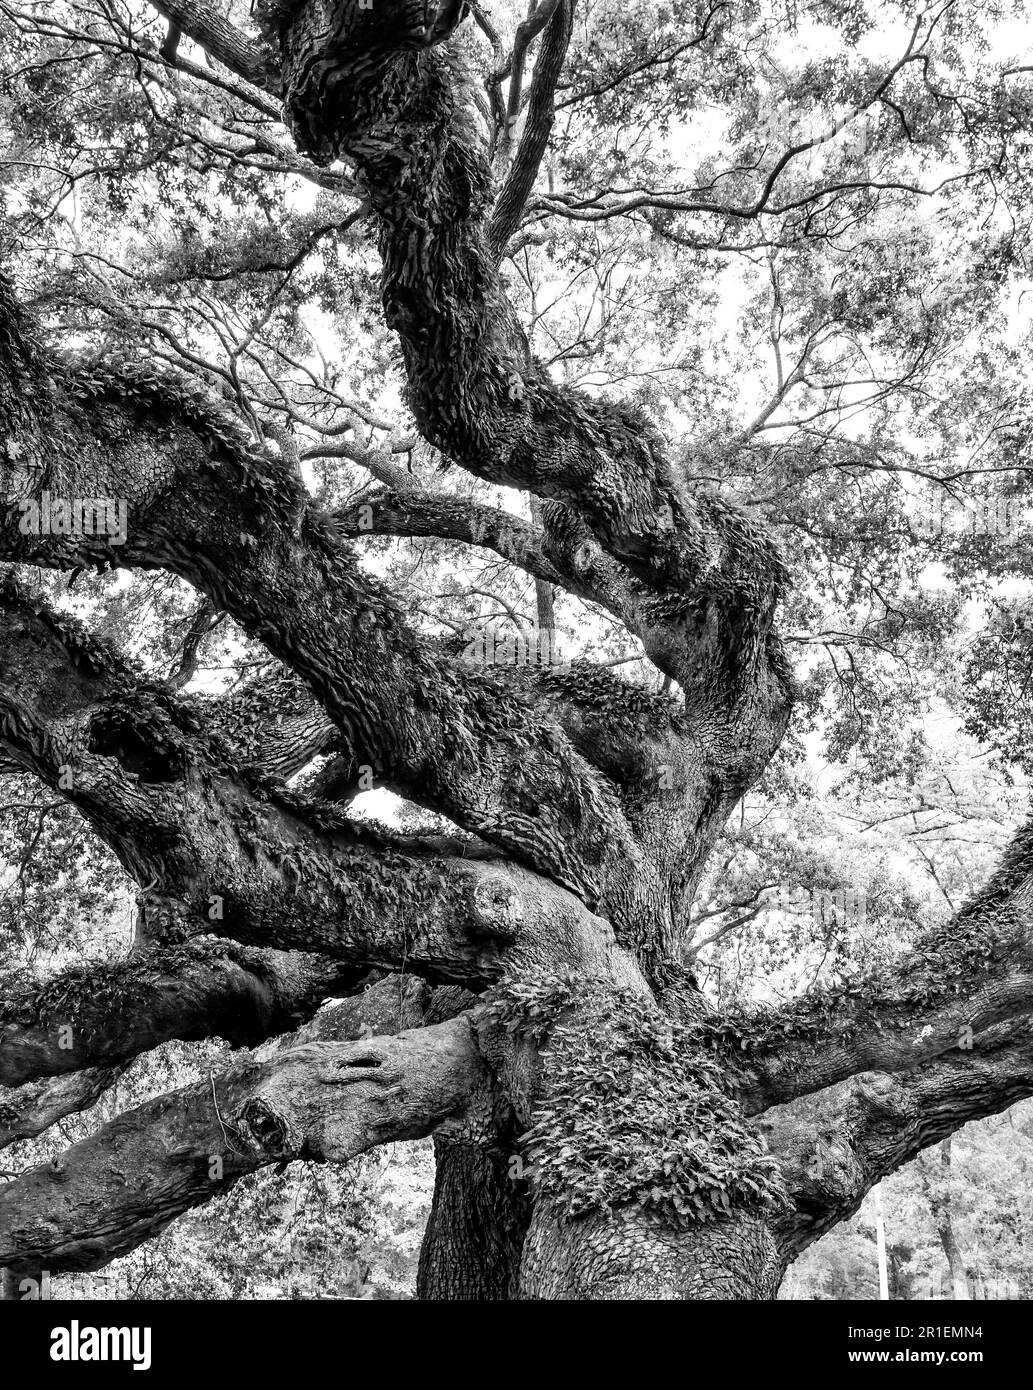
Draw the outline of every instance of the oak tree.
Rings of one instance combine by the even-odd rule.
[[[1028,270],[1030,66],[1013,52],[1022,25],[1010,7],[949,0],[940,5],[533,0],[527,10],[457,0],[1,1],[4,277],[0,281],[0,774],[41,816],[85,828],[133,883],[138,907],[132,950],[35,979],[2,973],[0,1135],[12,1145],[96,1104],[133,1059],[171,1039],[225,1038],[242,1049],[222,1072],[124,1111],[49,1162],[0,1185],[0,1263],[12,1277],[102,1267],[254,1170],[300,1158],[338,1163],[395,1140],[434,1136],[437,1186],[420,1262],[421,1298],[772,1298],[793,1258],[856,1209],[875,1182],[965,1125],[1033,1093],[1031,830],[1020,826],[983,888],[900,950],[758,1008],[714,998],[697,975],[700,888],[729,816],[825,710],[835,743],[905,766],[909,753],[876,693],[885,653],[937,676],[940,649],[986,601],[967,688],[952,692],[975,734],[1020,759],[1029,651],[1015,590],[1030,560],[1017,521],[1029,489],[1028,341],[1015,300]],[[219,691],[196,681],[200,653],[228,632],[234,678]],[[357,813],[357,796],[389,790],[407,809],[394,826]]]

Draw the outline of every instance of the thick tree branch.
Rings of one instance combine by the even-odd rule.
[[[780,1236],[791,1259],[831,1228],[854,1213],[871,1187],[929,1146],[949,1136],[970,1121],[998,1113],[1033,1093],[1033,1025],[1023,1023],[998,1026],[977,1039],[974,1048],[942,1055],[901,1076],[869,1071],[768,1113],[761,1122],[771,1148],[781,1158],[795,1207],[780,1226]]]
[[[219,1075],[160,1097],[122,1115],[48,1164],[0,1186],[0,1264],[19,1274],[43,1267],[51,1271],[96,1269],[156,1234],[179,1214],[209,1200],[245,1174],[267,1165],[299,1158],[343,1162],[379,1144],[425,1136],[482,1101],[488,1077],[465,1016],[452,1021],[359,1042],[303,1041],[242,1062]]]
[[[824,1088],[861,1071],[907,1073],[930,1058],[971,1046],[973,1036],[999,1022],[1033,1013],[1033,825],[1019,830],[990,881],[950,923],[926,936],[890,970],[807,995],[783,1009],[762,1012],[743,1026],[759,1042],[745,1064],[744,1102],[751,1113]]]
[[[272,669],[258,675],[208,707],[206,723],[229,741],[242,767],[273,779],[287,781],[318,756],[339,749],[344,742],[340,731],[304,683],[294,673],[277,663]]]
[[[357,975],[329,960],[296,952],[262,951],[225,942],[194,941],[169,949],[158,949],[114,965],[79,967],[58,975],[41,987],[0,1002],[0,1084],[12,1088],[42,1077],[122,1063],[170,1039],[191,1040],[220,1036],[237,1045],[252,1046],[272,1034],[290,1030],[329,996],[350,986]]]
[[[721,704],[727,713],[749,697],[770,710],[786,699],[784,671],[768,638],[784,568],[769,538],[743,515],[693,490],[670,461],[651,423],[637,412],[556,387],[530,356],[522,328],[504,292],[487,238],[492,173],[463,84],[456,81],[457,55],[433,50],[413,55],[405,43],[406,14],[400,0],[387,0],[377,8],[377,45],[356,1],[336,8],[332,42],[318,23],[315,4],[304,5],[275,35],[283,66],[287,111],[299,146],[321,161],[343,156],[354,158],[380,225],[384,304],[388,322],[400,336],[416,419],[426,437],[451,458],[491,482],[517,486],[565,505],[570,518],[588,527],[603,548],[664,599],[682,621],[687,658],[682,684],[702,710]]]
[[[584,897],[589,906],[603,905],[623,925],[634,920],[636,854],[632,837],[606,784],[567,745],[561,733],[485,671],[442,656],[415,636],[393,597],[363,572],[327,517],[310,504],[289,468],[246,451],[228,423],[204,415],[198,402],[178,401],[157,383],[140,391],[149,408],[139,416],[124,408],[128,382],[101,387],[81,386],[92,430],[78,425],[74,459],[62,456],[20,421],[12,439],[21,476],[38,460],[43,490],[59,497],[127,496],[135,518],[122,548],[93,535],[52,536],[19,529],[14,507],[0,531],[0,554],[51,565],[109,562],[165,567],[191,581],[295,670],[309,685],[358,759],[382,778]],[[46,389],[42,412],[50,439],[67,437],[74,416]]]
[[[502,970],[504,954],[513,948],[550,955],[549,940],[557,922],[570,921],[587,941],[613,941],[612,930],[569,893],[511,863],[438,854],[434,849],[350,820],[337,809],[279,788],[237,765],[235,754],[204,723],[204,705],[182,701],[161,682],[150,682],[111,651],[8,579],[0,595],[0,746],[81,810],[137,882],[158,890],[144,902],[143,938],[167,939],[212,932],[250,944],[319,952],[347,965],[407,968],[480,988]]]
[[[278,96],[275,68],[261,45],[251,40],[209,5],[197,3],[193,0],[154,0],[154,8],[170,21],[171,25],[203,48],[215,59],[244,80]],[[174,61],[163,50],[161,55],[169,61]]]
[[[559,587],[588,602],[597,603],[625,623],[629,630],[651,640],[661,661],[671,662],[675,653],[681,654],[670,633],[661,631],[646,615],[647,596],[599,547],[586,530],[581,537],[550,533],[543,527],[498,508],[468,502],[452,496],[422,492],[410,488],[403,491],[389,489],[373,492],[334,513],[334,521],[342,533],[353,539],[372,534],[451,539],[488,549],[536,579]]]
[[[12,1089],[0,1088],[0,1149],[23,1140],[35,1138],[62,1119],[93,1107],[118,1079],[124,1067],[100,1067],[33,1081]]]

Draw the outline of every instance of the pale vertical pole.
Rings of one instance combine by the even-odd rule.
[[[872,1190],[874,1198],[876,1221],[877,1253],[879,1274],[880,1301],[889,1301],[888,1274],[881,1183],[877,1183]]]

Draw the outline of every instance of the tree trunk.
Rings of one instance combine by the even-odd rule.
[[[939,1238],[947,1261],[952,1290],[952,1298],[956,1301],[966,1301],[970,1299],[967,1268],[965,1258],[955,1230],[951,1187],[952,1167],[952,1139],[948,1136],[939,1146],[941,1173],[943,1189],[935,1210]]]
[[[611,1214],[593,1214],[569,1223],[548,1208],[537,1208],[526,1243],[522,1269],[521,1292],[522,1298],[580,1300],[774,1300],[788,1264],[763,1219],[742,1213],[690,1231],[676,1232],[669,1223],[624,1208]]]
[[[511,1176],[511,1157],[500,1150],[445,1137],[435,1137],[436,1178],[432,1210],[421,1247],[416,1295],[423,1300],[512,1300],[519,1295],[521,1253],[531,1210],[525,1182]]]

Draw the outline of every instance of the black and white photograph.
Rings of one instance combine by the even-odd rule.
[[[411,1340],[450,1304],[706,1303],[693,1334],[720,1336],[733,1366],[790,1344],[824,1375],[887,1362],[1003,1366],[1023,1343],[1033,1263],[1033,0],[0,0],[0,1300],[2,1336],[33,1376],[187,1372],[209,1334],[262,1371],[265,1346],[340,1331]],[[606,1326],[539,1306],[497,1316],[521,1350],[559,1330],[601,1352]]]

